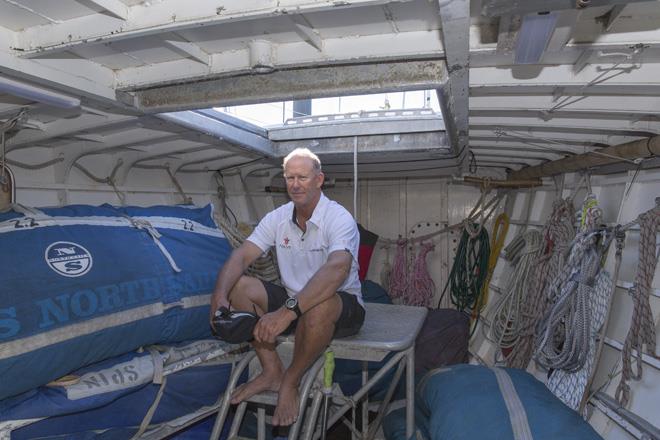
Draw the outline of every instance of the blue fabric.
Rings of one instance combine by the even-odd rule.
[[[160,385],[149,383],[130,390],[91,397],[74,401],[64,402],[65,396],[54,397],[52,389],[43,387],[31,398],[21,402],[25,413],[32,413],[50,400],[52,406],[55,401],[61,406],[62,415],[52,417],[18,429],[12,432],[12,440],[22,440],[43,438],[84,440],[94,438],[123,440],[133,435],[156,396]],[[224,391],[227,385],[232,364],[211,366],[199,366],[183,370],[168,376],[164,393],[152,420],[152,424],[162,423],[184,415],[207,405],[213,404]],[[210,430],[208,426],[194,428],[199,436],[187,437],[182,433],[183,438],[201,438],[204,432],[207,439],[214,423],[210,422]],[[98,430],[108,430],[99,438]]]
[[[415,408],[415,422],[413,434],[407,438],[406,435],[406,408],[400,408],[390,412],[383,419],[382,428],[386,440],[418,440],[431,439],[428,430],[428,416],[423,413],[417,405]]]
[[[162,205],[147,207],[118,207],[117,209],[129,216],[149,217],[154,216],[185,218],[196,222],[208,227],[216,228],[216,225],[212,217],[213,213],[213,206],[210,204],[203,208],[198,208],[192,205],[167,206]]]
[[[158,207],[150,208],[72,205],[59,208],[43,208],[45,214],[58,217],[103,217],[124,219],[125,215],[170,217],[183,225],[180,229],[165,227],[159,228],[161,242],[182,271],[177,273],[147,231],[129,226],[78,225],[50,224],[38,227],[18,227],[12,219],[23,217],[11,212],[0,214],[0,250],[0,267],[4,268],[0,275],[0,353],[13,342],[22,347],[24,338],[39,335],[52,335],[54,330],[74,328],[98,318],[116,316],[119,312],[136,311],[140,307],[163,303],[167,306],[164,313],[149,317],[141,315],[131,321],[38,348],[0,360],[0,400],[19,394],[49,382],[83,366],[125,353],[144,345],[209,337],[208,305],[185,308],[181,307],[182,298],[211,294],[218,271],[230,254],[232,249],[225,237],[196,233],[190,221],[215,228],[211,208],[173,207]],[[67,260],[67,253],[74,253],[73,260]]]
[[[428,415],[429,432],[432,439],[450,439],[454,440],[481,439],[513,439],[513,435],[509,415],[495,375],[491,369],[481,366],[461,364],[445,368],[427,378],[425,384],[419,391],[420,411]],[[537,440],[596,440],[602,438],[576,412],[566,406],[547,389],[545,385],[523,370],[505,368],[504,370],[510,377],[525,410],[533,438]]]

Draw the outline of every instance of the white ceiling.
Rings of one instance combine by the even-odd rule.
[[[660,130],[660,1],[631,2],[591,0],[592,7],[577,9],[573,0],[471,0],[470,20],[464,36],[441,28],[455,22],[439,9],[465,2],[422,0],[185,0],[57,0],[0,0],[0,80],[18,81],[26,85],[81,100],[80,107],[65,109],[8,91],[0,92],[0,121],[7,121],[22,109],[28,111],[10,134],[7,157],[18,163],[31,150],[52,149],[52,155],[70,165],[90,154],[125,155],[123,173],[129,166],[168,164],[177,172],[188,168],[224,168],[270,156],[253,144],[262,133],[240,134],[245,127],[236,121],[208,130],[192,125],[177,125],[154,114],[158,109],[145,104],[150,93],[163,98],[167,110],[184,110],[276,98],[274,91],[291,99],[344,94],[362,90],[409,90],[433,82],[434,69],[419,74],[417,66],[427,63],[442,67],[438,76],[444,84],[454,73],[445,69],[444,59],[462,59],[456,51],[462,37],[469,38],[469,114],[469,147],[482,171],[498,173],[659,134]],[[449,148],[447,137],[407,129],[406,118],[391,118],[403,135],[398,175],[440,175],[457,173],[456,146]],[[504,24],[543,7],[556,11],[557,23],[541,60],[533,65],[514,64],[516,30],[507,33]],[[366,175],[392,174],[397,165],[391,157],[396,137],[360,137],[360,151],[388,152],[380,167],[376,156],[364,155]],[[284,141],[280,138],[259,144],[273,147],[272,155],[280,156],[287,148],[314,142],[337,154],[329,159],[339,176],[350,173],[350,156],[335,142],[295,137]],[[393,77],[373,67],[399,65]],[[461,95],[454,91],[456,113],[460,128]],[[344,134],[368,120],[353,123],[339,123]],[[257,75],[255,67],[260,62],[274,72]]]

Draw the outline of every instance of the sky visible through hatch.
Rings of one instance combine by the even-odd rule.
[[[315,116],[387,110],[420,109],[427,108],[439,114],[440,110],[436,92],[427,90],[428,91],[414,91],[324,98],[312,99],[312,115]],[[305,115],[294,115],[293,108],[293,101],[285,101],[283,102],[276,102],[228,107],[216,107],[215,110],[227,113],[262,127],[282,126],[289,119]]]

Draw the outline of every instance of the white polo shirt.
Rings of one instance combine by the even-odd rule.
[[[353,258],[349,274],[338,290],[354,295],[363,306],[357,259],[359,244],[359,234],[356,222],[345,208],[322,194],[311,218],[306,223],[306,233],[296,224],[293,201],[288,203],[270,212],[262,219],[253,232],[247,239],[259,247],[265,254],[273,245],[275,247],[282,283],[290,296],[295,296],[300,292],[310,279],[327,261],[329,254],[338,250],[347,250]]]

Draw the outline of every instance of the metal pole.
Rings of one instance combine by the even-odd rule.
[[[514,180],[531,179],[551,176],[619,162],[628,161],[641,158],[648,158],[660,155],[660,136],[655,136],[650,138],[634,141],[614,146],[607,147],[596,151],[565,158],[531,167],[527,167],[513,173],[509,176],[509,180]]]

